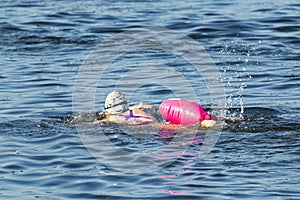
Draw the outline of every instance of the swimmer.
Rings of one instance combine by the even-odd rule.
[[[155,117],[151,115],[149,111],[154,107],[148,104],[142,104],[142,103],[132,106],[128,106],[128,102],[122,93],[117,91],[112,91],[114,92],[109,93],[105,101],[105,107],[103,112],[97,113],[98,118],[96,122],[110,122],[124,124],[149,124],[161,127],[164,129],[178,129],[182,125],[192,125],[197,123],[198,121],[201,126],[208,127],[214,126],[216,122],[216,117],[205,112],[202,106],[194,102],[192,102],[185,100],[181,100],[187,102],[202,108],[201,113],[207,116],[202,119],[197,121],[197,119],[192,123],[181,124],[179,123],[172,123],[172,119],[173,115],[169,120],[165,113],[160,109],[161,113],[164,118],[170,122],[162,123],[158,123],[158,121]],[[168,112],[173,112],[168,115],[174,114],[173,110],[174,111],[176,110],[177,114],[177,118],[180,118],[180,113],[178,113],[178,107],[172,108],[167,108]],[[162,105],[169,101],[168,99],[161,104],[160,108],[162,107]]]
[[[98,116],[98,120],[103,121],[113,122],[116,123],[137,124],[148,124],[156,122],[157,120],[147,112],[147,110],[149,111],[152,107],[151,105],[145,104],[140,103],[140,104],[132,106],[128,106],[128,101],[127,101],[122,93],[117,91],[112,91],[114,92],[109,93],[105,101],[105,106],[104,111],[101,112],[97,114]]]

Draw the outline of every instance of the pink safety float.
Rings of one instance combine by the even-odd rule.
[[[163,118],[167,120],[172,124],[189,125],[197,123],[201,123],[204,120],[216,120],[216,116],[210,114],[204,110],[204,108],[200,105],[198,103],[183,99],[169,99],[162,102],[159,107],[159,110]]]

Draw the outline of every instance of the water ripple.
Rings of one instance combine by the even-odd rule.
[[[298,121],[300,108],[299,93],[300,76],[299,71],[299,12],[300,4],[295,0],[283,1],[277,0],[257,1],[183,1],[101,1],[49,1],[41,3],[31,1],[10,0],[1,2],[0,42],[1,56],[0,89],[0,183],[0,194],[3,199],[96,199],[154,199],[184,199],[188,198],[221,199],[243,198],[252,199],[299,199],[299,179],[300,125]],[[136,28],[144,28],[153,26],[166,27],[180,32],[198,41],[209,53],[220,70],[228,104],[222,109],[227,109],[226,124],[216,146],[205,159],[199,158],[197,154],[202,145],[204,134],[199,133],[189,148],[188,155],[183,153],[177,160],[167,167],[151,173],[146,172],[139,175],[121,172],[110,167],[93,157],[79,137],[74,125],[66,123],[72,111],[72,94],[78,68],[84,61],[87,55],[102,41],[124,31]],[[184,61],[165,52],[145,51],[137,51],[119,58],[102,79],[104,83],[98,84],[96,98],[100,110],[106,94],[114,88],[119,76],[136,69],[136,65],[150,64],[154,66],[161,60],[168,66],[173,67],[190,82],[201,97],[206,107],[210,107],[210,95],[204,82]],[[156,106],[164,99],[174,97],[174,91],[160,85],[145,81],[146,78],[160,82],[168,81],[173,84],[181,95],[189,97],[188,88],[178,84],[178,76],[161,73],[141,73],[128,83],[119,86],[125,90],[130,87],[137,88],[131,102],[145,101]],[[145,129],[139,134],[129,134],[125,131],[121,132],[107,132],[107,136],[112,143],[134,154],[146,148],[162,147],[168,144],[175,134],[171,132],[159,135]],[[123,164],[123,157],[107,150],[106,154]],[[140,162],[141,157],[132,157],[131,162]],[[95,131],[103,132],[103,127],[91,127]],[[87,136],[95,139],[97,135],[90,134],[87,130]],[[127,128],[130,133],[135,131]]]

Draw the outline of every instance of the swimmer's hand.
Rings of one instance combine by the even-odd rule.
[[[211,127],[215,125],[216,121],[214,120],[204,120],[201,122],[201,126],[207,127]]]

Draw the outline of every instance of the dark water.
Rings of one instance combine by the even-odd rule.
[[[0,46],[1,50],[0,97],[0,195],[1,199],[78,199],[127,198],[148,199],[152,198],[167,199],[179,198],[212,199],[300,199],[300,125],[299,121],[300,101],[300,4],[296,0],[279,1],[167,1],[50,1],[42,2],[18,1],[2,1],[0,5]],[[74,125],[65,124],[66,118],[72,114],[72,97],[78,71],[91,51],[102,42],[125,31],[155,26],[175,30],[196,40],[205,48],[218,68],[225,89],[226,103],[222,106],[227,112],[220,136],[211,152],[203,158],[194,152],[201,151],[202,143],[210,132],[199,130],[188,150],[189,154],[180,154],[172,164],[150,172],[128,173],[109,166],[105,160],[97,159],[87,148]],[[136,65],[143,66],[160,61],[165,65],[171,64],[177,71],[179,75],[183,74],[197,94],[201,94],[200,102],[210,109],[212,104],[208,90],[202,79],[193,71],[189,65],[178,58],[162,52],[154,53],[145,51],[121,57],[100,81],[96,93],[96,110],[100,109],[108,92],[114,89],[119,78]],[[119,164],[138,163],[141,157],[135,157],[137,152],[164,147],[174,135],[167,133],[158,136],[150,129],[137,130],[124,127],[125,131],[121,132],[114,128],[83,125],[88,139],[98,138],[97,133],[105,133],[113,145],[129,150],[132,160],[122,161],[122,155],[108,149],[105,155]],[[162,100],[174,96],[174,91],[162,86],[169,79],[176,87],[180,97],[193,98],[186,86],[177,83],[174,73],[158,73],[150,70],[148,74],[135,72],[136,77],[129,77],[128,84],[120,84],[119,88],[125,91],[132,87],[135,92],[130,95],[130,101],[150,103],[157,106]],[[162,85],[147,83],[149,79],[157,79]]]

